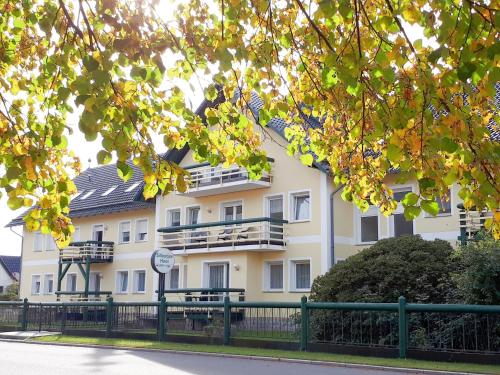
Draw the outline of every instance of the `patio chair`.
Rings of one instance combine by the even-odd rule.
[[[234,230],[233,228],[227,228],[218,234],[217,241],[221,240],[223,241],[227,241],[231,240],[232,235]]]

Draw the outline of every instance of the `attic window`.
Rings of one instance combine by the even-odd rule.
[[[114,185],[111,187],[102,194],[101,196],[106,196],[108,195],[117,188],[118,185]]]
[[[83,193],[83,191],[77,191],[77,193],[71,198],[74,199],[75,199]]]
[[[139,184],[141,182],[136,182],[134,183],[125,190],[125,192],[130,192],[136,188]]]
[[[91,190],[84,194],[80,199],[81,200],[83,200],[87,198],[91,195],[96,191],[96,189],[92,189],[94,190]]]

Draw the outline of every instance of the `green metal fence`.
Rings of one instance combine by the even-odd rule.
[[[134,303],[114,302],[111,297],[105,302],[37,303],[26,300],[19,302],[0,302],[0,330],[44,330],[86,335],[113,337],[139,337],[176,341],[276,347],[305,350],[322,350],[333,351],[351,347],[358,354],[363,348],[371,350],[383,349],[404,359],[414,351],[438,353],[483,354],[500,359],[500,306],[407,304],[404,297],[400,297],[398,303],[348,303],[308,302],[305,296],[299,302],[257,302],[231,301],[226,296],[223,301],[167,302],[164,297],[160,302],[142,302]]]

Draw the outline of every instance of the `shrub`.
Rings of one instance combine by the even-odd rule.
[[[403,237],[384,239],[333,267],[326,274],[315,279],[312,286],[311,295],[311,300],[316,301],[349,302],[397,302],[399,296],[405,296],[408,302],[421,303],[444,303],[450,300],[454,294],[452,274],[457,268],[458,260],[452,256],[454,250],[448,242],[441,240],[427,241],[418,236],[401,236]]]

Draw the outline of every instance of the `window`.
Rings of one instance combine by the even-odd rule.
[[[168,278],[167,283],[167,288],[170,289],[179,289],[179,267],[176,267],[172,268],[168,276],[166,277]]]
[[[128,292],[128,271],[119,271],[117,272],[116,283],[116,292],[119,293],[124,294]]]
[[[394,198],[398,203],[397,209],[394,212],[391,219],[391,234],[395,237],[399,237],[405,235],[414,235],[413,226],[413,221],[407,221],[403,213],[404,210],[401,201],[408,193],[412,192],[412,188],[400,188],[394,190]]]
[[[96,189],[93,189],[87,192],[83,195],[81,196],[80,200],[84,200],[86,199],[96,191]]]
[[[452,202],[451,201],[451,190],[449,190],[447,196],[447,197],[436,198],[436,202],[438,203],[439,207],[439,212],[436,216],[446,216],[451,215]],[[427,213],[426,213],[426,217],[435,217],[431,215]]]
[[[41,286],[41,280],[40,275],[32,275],[32,281],[31,294],[35,295],[39,295],[40,294]]]
[[[148,231],[148,220],[146,219],[141,219],[136,221],[136,241],[138,242],[143,241],[147,241]]]
[[[210,288],[224,288],[229,287],[229,263],[224,262],[218,263],[205,263],[203,271],[204,273],[203,286]]]
[[[72,236],[72,242],[76,242],[80,241],[80,227],[75,227],[75,230]]]
[[[52,251],[56,249],[56,245],[54,240],[51,234],[47,234],[46,236],[45,234],[45,240],[46,248],[45,246],[46,251]]]
[[[43,250],[44,238],[43,234],[40,232],[35,232],[34,235],[34,251],[41,251]]]
[[[291,290],[300,291],[305,291],[310,289],[311,282],[310,261],[306,260],[302,260],[298,261],[292,261],[291,268]]]
[[[124,191],[126,192],[130,192],[134,190],[140,183],[141,182],[135,182]]]
[[[118,185],[114,185],[111,187],[102,194],[101,196],[106,196],[108,195],[116,189]]]
[[[291,221],[306,221],[310,220],[310,192],[302,192],[300,193],[293,193],[291,196]]]
[[[119,243],[123,244],[124,243],[128,243],[130,242],[131,226],[130,221],[126,221],[128,222],[123,222],[119,223]]]
[[[277,261],[275,262],[267,262],[265,265],[265,278],[264,283],[265,281],[264,289],[270,291],[283,291],[283,261]]]
[[[89,286],[89,290],[92,291],[100,291],[101,289],[101,279],[102,275],[98,272],[92,272],[90,273]]]
[[[46,274],[44,277],[44,294],[53,294],[54,290],[54,276],[51,274]]]
[[[200,207],[188,207],[187,210],[187,220],[186,224],[189,225],[191,225],[198,224],[199,220]]]
[[[4,292],[4,286],[0,286],[0,294],[3,294]]]
[[[134,271],[134,293],[145,293],[146,271],[142,270],[136,270],[138,271]]]
[[[67,274],[66,291],[71,292],[75,292],[77,288],[77,275],[75,274]]]
[[[180,226],[181,222],[181,210],[179,209],[171,209],[167,210],[167,215],[166,222],[167,226],[171,227]]]
[[[92,226],[92,240],[95,241],[101,242],[103,241],[104,225],[101,224],[97,225],[97,224]]]
[[[224,203],[222,206],[222,215],[221,220],[224,221],[230,221],[241,220],[242,218],[242,203],[243,202],[240,201],[236,202]]]
[[[369,243],[378,241],[379,237],[378,228],[378,210],[376,206],[371,206],[366,212],[362,212],[358,210],[359,215],[358,228],[358,241],[361,243]]]

